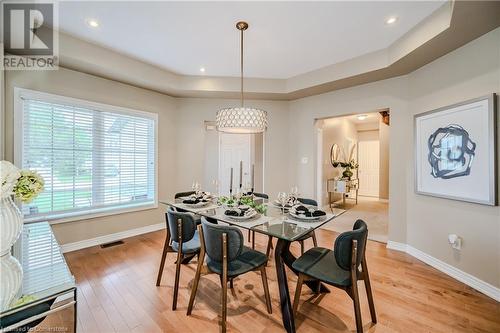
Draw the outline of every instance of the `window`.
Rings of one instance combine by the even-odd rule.
[[[156,125],[157,119],[155,114],[137,111],[21,89],[16,89],[16,140],[15,159],[18,166],[38,171],[45,179],[45,190],[33,202],[23,205],[23,214],[28,221],[40,220],[63,219],[79,215],[92,215],[113,212],[156,207]]]

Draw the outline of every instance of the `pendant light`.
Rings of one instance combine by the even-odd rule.
[[[225,108],[218,111],[216,117],[216,122],[217,130],[221,132],[232,133],[260,133],[265,131],[267,127],[267,112],[256,108],[244,107],[243,74],[243,37],[244,31],[248,29],[248,23],[241,21],[236,24],[236,28],[240,31],[241,35],[240,76],[240,99],[241,103],[240,107]]]

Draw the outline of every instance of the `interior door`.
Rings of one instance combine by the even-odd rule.
[[[359,141],[358,158],[359,167],[358,171],[359,183],[359,195],[378,197],[379,195],[379,141]]]
[[[243,161],[243,186],[250,183],[251,153],[251,148],[252,142],[250,134],[235,134],[219,133],[219,193],[222,195],[229,195],[230,181],[230,169],[233,168],[233,194],[236,193],[239,186],[240,168],[240,161]]]

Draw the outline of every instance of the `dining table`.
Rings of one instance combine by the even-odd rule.
[[[184,198],[180,198],[169,200],[159,200],[160,203],[170,207],[189,212],[214,220],[269,236],[278,239],[274,252],[275,264],[278,284],[283,325],[286,331],[290,333],[295,332],[295,326],[294,315],[288,285],[287,275],[285,266],[289,268],[293,273],[298,274],[293,268],[292,265],[296,258],[290,250],[291,243],[298,240],[329,222],[345,212],[345,209],[334,208],[321,217],[311,220],[304,220],[296,218],[289,214],[287,208],[278,205],[274,202],[264,203],[265,207],[265,212],[247,220],[240,220],[224,214],[227,209],[225,205],[219,204],[216,197],[215,197],[203,207],[194,207],[191,205],[182,203]],[[327,287],[318,281],[309,281],[304,282],[312,291],[325,293],[329,291]]]

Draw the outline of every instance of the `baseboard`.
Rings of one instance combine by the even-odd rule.
[[[393,241],[388,240],[386,248],[403,252],[407,252],[407,246],[406,244]]]
[[[131,237],[163,229],[165,228],[165,223],[160,223],[133,229],[106,235],[94,238],[71,243],[64,244],[60,246],[63,253],[65,253],[74,251],[94,246],[112,242]]]
[[[469,286],[499,302],[500,302],[500,288],[494,286],[476,277],[440,260],[431,256],[430,255],[407,244],[390,241],[388,241],[387,248],[390,249],[404,252],[416,258],[455,279]]]

